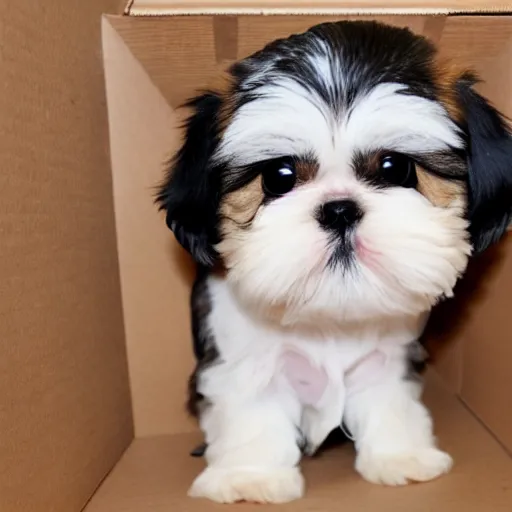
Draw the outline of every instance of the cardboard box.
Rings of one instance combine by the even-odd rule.
[[[247,55],[272,39],[302,30],[320,21],[364,16],[406,26],[433,39],[443,51],[473,65],[486,81],[480,88],[503,111],[512,116],[512,3],[503,1],[491,6],[486,0],[422,1],[190,0],[133,0],[125,10],[118,0],[89,0],[85,2],[3,2],[0,24],[0,160],[0,512],[74,512],[86,507],[87,512],[166,512],[170,510],[214,510],[220,506],[187,498],[186,490],[204,463],[188,454],[201,437],[183,407],[187,379],[193,363],[189,329],[188,294],[195,270],[187,256],[175,243],[152,203],[152,189],[161,176],[162,162],[179,144],[178,105],[197,88],[206,85],[221,64]],[[427,384],[427,402],[433,413],[440,444],[456,458],[452,473],[434,482],[402,488],[384,488],[365,483],[353,470],[353,451],[350,444],[303,463],[309,489],[304,500],[281,506],[281,510],[337,510],[501,512],[512,509],[512,407],[511,338],[512,239],[509,235],[503,243],[473,263],[454,300],[433,314],[428,332],[435,362]],[[230,510],[256,509],[251,505],[232,505]]]

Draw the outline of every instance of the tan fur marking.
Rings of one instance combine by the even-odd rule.
[[[217,73],[210,84],[209,83],[209,88],[223,96],[230,93],[234,84],[234,80],[233,76],[229,73],[227,69],[223,69],[218,72]]]
[[[432,174],[418,166],[416,170],[418,182],[417,190],[430,201],[433,205],[443,207],[448,207],[458,201],[465,199],[465,184],[461,182],[447,180]]]
[[[435,81],[438,88],[438,98],[445,108],[450,116],[454,121],[459,123],[464,120],[464,114],[457,96],[456,86],[458,81],[467,70],[460,67],[448,59],[440,59],[434,64]]]
[[[296,161],[296,169],[298,180],[302,183],[304,183],[314,179],[318,171],[318,163],[316,162],[301,160]]]
[[[250,222],[253,218],[262,202],[264,197],[261,176],[259,176],[244,187],[228,194],[223,198],[220,210],[222,219],[221,224],[221,229],[224,235],[230,235],[239,230],[241,226]]]

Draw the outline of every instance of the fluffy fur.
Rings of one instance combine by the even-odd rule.
[[[313,454],[332,431],[344,423],[356,443],[356,471],[371,482],[393,485],[429,480],[449,471],[451,458],[437,448],[429,413],[421,403],[421,382],[412,376],[423,356],[417,341],[432,305],[451,294],[473,251],[482,251],[502,237],[510,220],[512,205],[512,140],[508,126],[497,111],[472,89],[476,79],[468,70],[440,62],[434,46],[409,31],[366,21],[321,24],[300,35],[277,41],[231,67],[218,88],[203,93],[189,103],[192,113],[186,125],[184,144],[174,158],[157,198],[178,241],[193,255],[200,269],[191,300],[196,368],[190,380],[189,408],[198,418],[205,434],[207,467],[194,483],[189,494],[222,502],[246,500],[278,503],[301,497],[305,488],[298,464],[303,453]]]

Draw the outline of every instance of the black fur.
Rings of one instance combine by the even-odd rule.
[[[186,123],[186,128],[184,144],[170,163],[166,178],[160,187],[156,197],[159,208],[167,211],[166,222],[178,241],[193,257],[200,265],[213,266],[218,256],[213,246],[218,241],[217,224],[217,215],[219,199],[218,194],[220,187],[220,170],[209,163],[219,141],[218,114],[222,103],[221,99],[213,93],[206,93],[190,101],[187,105],[193,109],[193,113]]]
[[[219,357],[218,351],[214,337],[208,325],[208,318],[211,312],[211,300],[208,288],[207,279],[209,272],[205,267],[199,267],[198,275],[193,287],[190,301],[193,342],[193,347],[196,360],[196,366],[189,380],[189,393],[187,407],[190,414],[198,417],[201,407],[205,405],[204,401],[204,397],[197,389],[201,372],[206,368],[217,361]]]
[[[203,457],[207,449],[207,444],[203,442],[195,447],[192,451],[191,449],[190,455],[193,457]]]
[[[328,264],[332,268],[340,267],[346,272],[354,261],[354,234],[358,224],[364,215],[364,212],[359,204],[352,200],[341,200],[327,203],[318,208],[316,216],[318,222],[330,235],[331,244],[333,248]]]
[[[406,375],[405,376],[406,380],[420,380],[426,369],[428,361],[428,356],[427,352],[420,341],[412,341],[407,347],[406,359],[407,365]]]
[[[407,94],[413,94],[435,100],[436,89],[431,64],[436,49],[427,39],[416,36],[407,28],[397,28],[369,21],[343,21],[323,23],[315,26],[306,32],[273,42],[252,56],[234,65],[232,71],[239,81],[238,92],[244,96],[243,104],[258,98],[257,88],[274,82],[287,76],[318,96],[336,113],[344,112],[361,93],[365,93],[381,83],[388,82],[402,83],[408,86]],[[343,69],[343,80],[333,80],[335,87],[326,87],[314,63],[314,57],[323,55],[332,65],[332,70]],[[256,81],[253,75],[262,69],[266,70]]]
[[[468,181],[469,185],[468,214],[472,244],[476,253],[481,252],[500,239],[508,227],[512,214],[512,137],[510,129],[500,114],[481,96],[472,89],[476,79],[470,76],[462,79],[458,85],[458,94],[465,114],[468,143]]]

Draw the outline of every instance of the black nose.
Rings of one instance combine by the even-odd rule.
[[[348,199],[332,201],[322,205],[318,213],[318,221],[323,228],[334,231],[338,233],[343,233],[349,228],[354,226],[357,222],[361,220],[363,213],[361,209],[355,201]]]

